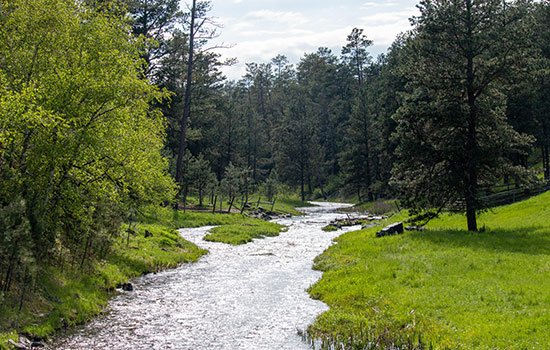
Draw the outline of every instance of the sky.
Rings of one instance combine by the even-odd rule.
[[[215,50],[224,58],[236,58],[238,63],[223,70],[228,79],[239,80],[245,73],[245,62],[266,63],[279,54],[287,56],[291,63],[296,64],[305,53],[315,52],[320,47],[329,47],[335,55],[340,55],[341,47],[346,44],[346,38],[354,27],[362,28],[369,39],[374,41],[374,45],[370,47],[371,56],[375,57],[387,50],[398,34],[411,28],[408,19],[418,13],[416,6],[418,0],[267,0],[211,0],[212,6],[210,14],[222,27],[218,38],[211,41],[211,45],[231,45],[232,47]],[[182,0],[184,9],[190,1]]]

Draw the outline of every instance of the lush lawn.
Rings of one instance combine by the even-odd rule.
[[[212,229],[210,234],[207,235],[203,238],[207,241],[221,242],[236,245],[248,243],[255,238],[262,238],[268,236],[272,237],[278,235],[284,228],[284,226],[279,224],[256,219],[249,219],[244,223],[220,226]]]
[[[249,242],[256,238],[261,238],[267,236],[277,236],[284,226],[274,223],[265,221],[260,219],[252,218],[236,213],[222,213],[198,212],[188,211],[184,213],[180,211],[176,212],[170,211],[169,213],[158,209],[154,216],[148,216],[145,220],[149,222],[168,224],[174,227],[184,227],[217,226],[210,231],[212,232],[203,238],[208,241],[228,243],[233,245],[244,244]]]
[[[465,217],[458,215],[445,216],[429,224],[430,231],[410,232],[398,236],[375,238],[376,228],[347,233],[338,239],[337,243],[316,259],[316,267],[325,271],[322,279],[310,289],[311,295],[324,301],[332,307],[329,311],[321,315],[309,329],[309,335],[328,341],[362,344],[373,340],[381,344],[418,342],[419,334],[422,341],[440,349],[550,349],[550,192],[523,202],[495,209],[479,216],[480,227],[485,227],[485,232],[469,233],[463,229],[466,225]]]

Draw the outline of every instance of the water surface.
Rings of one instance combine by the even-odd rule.
[[[255,240],[245,245],[237,246],[202,241],[209,227],[179,230],[183,237],[211,252],[198,262],[155,274],[150,274],[133,280],[135,291],[122,293],[111,300],[106,313],[87,324],[63,335],[54,344],[54,349],[187,349],[191,350],[208,349],[310,349],[297,334],[297,329],[305,329],[319,314],[327,309],[326,304],[311,299],[305,290],[319,278],[322,274],[311,269],[314,258],[332,244],[332,239],[345,231],[324,232],[320,229],[333,219],[346,216],[334,210],[347,205],[332,203],[317,203],[320,207],[302,208],[306,216],[276,220],[290,228],[276,237]]]

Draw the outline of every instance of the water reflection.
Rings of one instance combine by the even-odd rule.
[[[320,277],[320,273],[311,269],[313,259],[330,245],[333,238],[343,232],[324,232],[320,229],[335,218],[345,216],[334,211],[345,204],[319,203],[320,207],[304,208],[306,216],[277,220],[281,223],[289,226],[289,230],[276,237],[257,240],[248,244],[235,247],[223,244],[206,242],[201,239],[210,228],[185,229],[179,230],[185,238],[209,250],[209,254],[196,263],[182,266],[176,269],[141,277],[133,281],[135,291],[122,294],[113,298],[106,313],[88,324],[58,339],[53,347],[59,349],[291,349],[309,349],[297,334],[297,329],[305,329],[327,305],[311,299],[305,290]]]

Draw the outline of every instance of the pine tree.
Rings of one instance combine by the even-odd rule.
[[[508,5],[500,0],[422,0],[419,6],[421,15],[414,19],[415,28],[413,36],[407,43],[408,61],[405,66],[406,76],[410,81],[406,98],[397,115],[399,145],[398,150],[399,160],[394,170],[394,181],[407,205],[413,209],[432,208],[439,210],[460,198],[464,199],[468,230],[477,231],[476,212],[484,208],[478,198],[478,186],[495,184],[508,164],[506,156],[521,151],[521,147],[529,143],[529,139],[519,134],[507,123],[505,113],[505,99],[500,88],[515,71],[522,69],[525,56],[526,28],[522,22],[528,5],[520,3]]]

